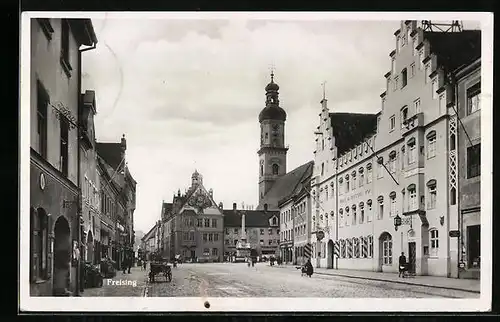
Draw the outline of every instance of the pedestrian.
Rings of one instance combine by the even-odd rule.
[[[310,260],[309,258],[305,264],[305,272],[307,276],[311,277],[313,273],[313,267],[310,261]]]
[[[399,276],[397,277],[405,277],[406,265],[407,265],[406,260],[406,258],[403,251],[399,257]]]
[[[143,267],[145,271],[147,268],[147,263],[145,259],[143,262]]]

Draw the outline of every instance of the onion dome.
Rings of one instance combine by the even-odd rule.
[[[264,120],[273,120],[286,121],[286,113],[279,105],[278,93],[279,87],[274,81],[274,73],[271,73],[271,82],[265,87],[266,93],[266,107],[260,112],[259,117],[259,122],[262,122]]]

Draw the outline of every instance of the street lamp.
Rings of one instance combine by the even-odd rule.
[[[394,226],[396,231],[397,231],[399,226],[401,226],[401,220],[402,222],[400,215],[399,217],[398,213],[394,219]]]

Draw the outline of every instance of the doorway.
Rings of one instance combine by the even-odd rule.
[[[475,225],[473,226],[467,226],[467,240],[468,262],[468,268],[480,268],[480,225]]]
[[[329,240],[328,243],[328,252],[327,250],[328,259],[327,268],[332,269],[334,266],[334,244],[332,240]]]
[[[195,260],[196,255],[196,251],[195,250],[191,250],[190,253],[191,256],[190,256],[193,261]]]
[[[89,231],[87,234],[86,252],[86,256],[85,258],[86,262],[89,262],[94,263],[94,241],[92,233],[93,232],[89,230]]]
[[[57,296],[63,295],[68,291],[70,283],[69,275],[70,277],[71,247],[70,229],[68,221],[67,221],[64,216],[59,216],[54,227],[54,270],[53,293]]]
[[[416,266],[416,243],[414,242],[409,242],[408,245],[408,262],[409,266],[408,268],[408,272],[412,274],[415,274]]]

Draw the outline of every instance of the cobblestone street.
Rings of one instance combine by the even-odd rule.
[[[287,297],[302,297],[361,298],[365,297],[384,298],[479,298],[479,293],[424,286],[395,283],[316,274],[309,278],[301,276],[299,270],[289,269],[279,269],[260,262],[254,267],[248,267],[243,263],[238,264],[228,263],[218,263],[216,264],[185,264],[173,269],[173,279],[171,283],[160,280],[153,284],[148,284],[147,296],[152,297]]]

